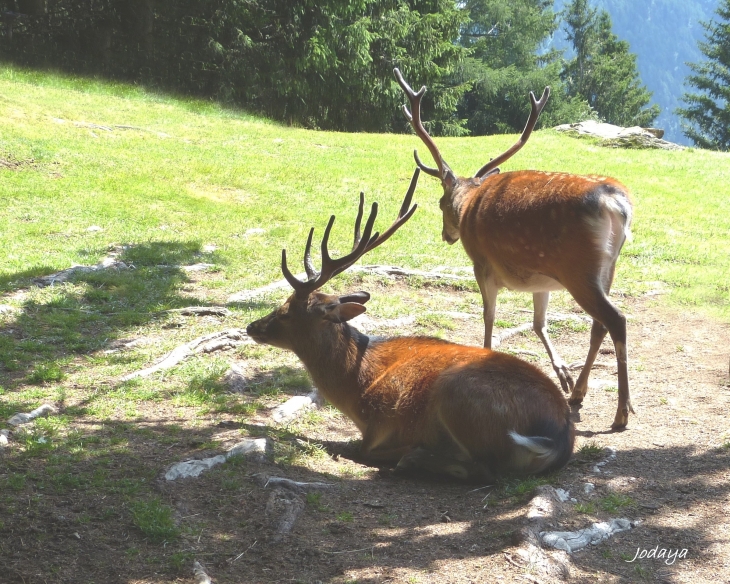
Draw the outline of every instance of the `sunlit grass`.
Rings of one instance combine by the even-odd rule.
[[[217,434],[236,430],[242,436],[260,436],[262,426],[251,426],[250,421],[294,395],[310,392],[311,381],[294,355],[270,347],[244,344],[228,352],[193,356],[165,372],[123,382],[124,374],[149,366],[175,347],[214,330],[243,327],[281,302],[289,292],[280,289],[253,301],[236,304],[226,318],[185,318],[168,310],[203,303],[225,304],[230,294],[280,279],[281,248],[288,248],[296,272],[310,225],[321,235],[330,213],[338,215],[329,245],[333,255],[349,251],[359,190],[381,205],[376,230],[393,221],[413,171],[412,148],[420,146],[416,137],[315,132],[286,127],[205,101],[173,98],[126,85],[0,67],[0,159],[18,163],[0,167],[0,247],[0,306],[0,420],[49,402],[59,412],[15,431],[6,458],[17,465],[0,478],[0,489],[23,501],[36,489],[59,493],[85,491],[115,498],[116,518],[154,542],[174,541],[179,534],[170,511],[151,486],[161,467],[178,457],[226,448]],[[704,310],[730,322],[730,211],[727,193],[730,155],[698,151],[678,152],[610,150],[543,130],[503,170],[530,168],[616,176],[630,188],[635,202],[634,240],[622,252],[614,286],[617,299],[659,289],[668,293],[655,298]],[[456,339],[466,318],[481,318],[481,297],[471,278],[453,286],[416,277],[394,284],[376,276],[346,273],[327,286],[331,291],[370,290],[369,314],[385,320],[409,316],[413,332]],[[366,261],[427,270],[471,265],[461,246],[442,243],[438,182],[424,175],[414,196],[420,210],[386,245],[371,252]],[[310,411],[285,428],[267,428],[274,463],[304,467],[322,465],[330,456],[313,431],[345,417],[331,408]],[[446,158],[459,173],[469,174],[514,142],[515,136],[437,140]],[[76,264],[93,265],[112,252],[127,269],[98,271],[43,289],[32,280]],[[531,318],[531,294],[501,291],[498,327],[507,329]],[[544,479],[502,482],[500,496],[521,503]],[[231,393],[223,378],[232,360],[248,363],[246,388]],[[633,500],[613,497],[584,508],[584,514],[633,506]],[[332,476],[356,479],[375,471],[355,465],[341,465]],[[602,455],[602,446],[590,442],[577,455],[586,463]],[[552,327],[587,335],[587,323],[571,320]],[[557,293],[550,310],[565,311],[573,304],[568,294]],[[212,264],[210,272],[193,277],[181,268],[196,263]],[[240,489],[238,475],[221,472],[225,490]],[[161,456],[153,462],[136,454],[147,448]],[[312,498],[308,505],[319,510],[327,505]]]

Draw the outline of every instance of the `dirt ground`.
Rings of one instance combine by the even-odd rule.
[[[173,444],[156,440],[168,422],[182,424],[179,409],[152,402],[149,406],[150,433],[134,436],[125,454],[109,455],[110,476],[146,473],[162,500],[173,506],[181,534],[175,542],[153,544],[130,525],[125,505],[130,493],[66,491],[61,494],[33,492],[32,481],[19,496],[0,498],[0,584],[81,583],[194,583],[192,563],[196,559],[216,583],[467,583],[550,582],[552,578],[513,561],[531,492],[530,483],[505,482],[491,487],[425,477],[404,478],[357,462],[352,441],[359,437],[352,423],[328,407],[311,413],[289,428],[277,429],[266,409],[246,418],[216,414],[189,421],[191,430]],[[730,583],[730,443],[728,361],[730,350],[730,328],[700,314],[667,307],[658,296],[622,300],[628,318],[631,395],[635,413],[624,432],[610,432],[617,402],[614,354],[606,341],[592,376],[596,386],[589,391],[577,423],[576,457],[562,470],[545,481],[568,492],[574,501],[554,529],[575,530],[618,517],[629,518],[637,527],[571,555],[568,582],[604,582]],[[176,461],[215,455],[195,450],[202,440],[237,442],[243,434],[269,437],[279,446],[264,459],[235,459],[194,479],[165,482],[164,470]],[[265,481],[270,476],[332,485],[306,495],[302,513],[289,533],[279,537],[272,521],[277,503]],[[559,352],[568,363],[584,359],[590,332],[565,327],[552,334]],[[514,350],[553,374],[539,340],[531,332],[508,339],[500,349]],[[480,345],[483,325],[478,318],[460,321],[451,338]],[[36,459],[25,467],[16,466],[10,470],[41,474],[43,462]],[[596,472],[595,462],[605,458],[612,448],[617,454]],[[662,556],[632,560],[639,552]],[[586,495],[585,483],[596,487]],[[240,352],[236,358],[247,366]]]

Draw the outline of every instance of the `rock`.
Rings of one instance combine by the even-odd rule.
[[[221,454],[213,457],[197,460],[189,460],[172,465],[165,473],[165,480],[172,481],[182,478],[196,477],[208,470],[218,465],[223,463],[232,456],[237,456],[242,455],[247,456],[255,454],[264,455],[267,448],[267,438],[248,438],[231,447],[225,454]]]
[[[322,404],[323,400],[316,389],[305,396],[295,396],[291,398],[286,402],[278,406],[272,410],[272,417],[276,423],[286,423],[291,421],[297,417],[303,409],[308,409],[312,407],[318,407]]]
[[[231,393],[236,393],[241,394],[247,391],[249,383],[245,372],[241,365],[232,362],[228,371],[223,376],[222,380],[226,385]]]
[[[577,136],[586,135],[596,137],[602,140],[601,145],[607,147],[640,148],[657,148],[671,150],[685,150],[683,146],[661,139],[664,134],[663,130],[652,128],[642,128],[638,126],[626,128],[610,124],[602,123],[593,120],[588,120],[573,124],[566,124],[555,127],[557,131]]]
[[[561,502],[567,502],[570,498],[570,496],[569,491],[559,488],[557,488],[556,491],[557,496]]]
[[[38,417],[43,417],[56,412],[56,408],[49,404],[45,404],[28,413],[17,413],[8,420],[9,425],[18,426],[27,423]]]
[[[191,265],[185,266],[181,266],[181,270],[188,272],[205,272],[210,270],[216,266],[214,264],[202,263],[199,263]]]
[[[614,519],[609,522],[594,523],[590,528],[569,532],[540,532],[540,538],[543,544],[550,547],[572,553],[581,549],[589,545],[596,545],[617,533],[629,530],[637,524],[621,517],[620,519]]]

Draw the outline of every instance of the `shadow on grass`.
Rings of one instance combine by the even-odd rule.
[[[195,301],[180,294],[180,289],[190,279],[182,267],[200,262],[201,252],[199,242],[149,242],[125,247],[117,259],[134,268],[130,269],[106,269],[72,275],[68,282],[26,292],[27,297],[18,311],[10,316],[0,330],[0,386],[13,387],[21,381],[37,385],[60,382],[64,377],[64,367],[77,356],[87,355],[105,348],[136,329],[161,317],[165,310],[192,305]],[[31,278],[50,274],[52,270],[36,269],[6,276],[0,284],[0,289],[10,287],[17,289],[33,285]],[[216,261],[209,253],[205,261]]]

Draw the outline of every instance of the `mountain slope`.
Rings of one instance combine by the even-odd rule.
[[[609,11],[613,22],[613,30],[620,38],[629,42],[631,51],[637,54],[639,71],[643,82],[653,93],[653,102],[660,105],[662,112],[656,122],[656,126],[666,129],[666,139],[685,144],[689,143],[682,133],[678,118],[673,110],[680,105],[680,97],[687,89],[683,83],[690,70],[685,63],[701,61],[703,57],[697,43],[704,40],[704,29],[699,22],[712,20],[719,0],[593,0],[592,6]],[[561,48],[569,47],[562,28],[555,35],[552,45]],[[555,0],[556,13],[563,9],[570,0]]]

